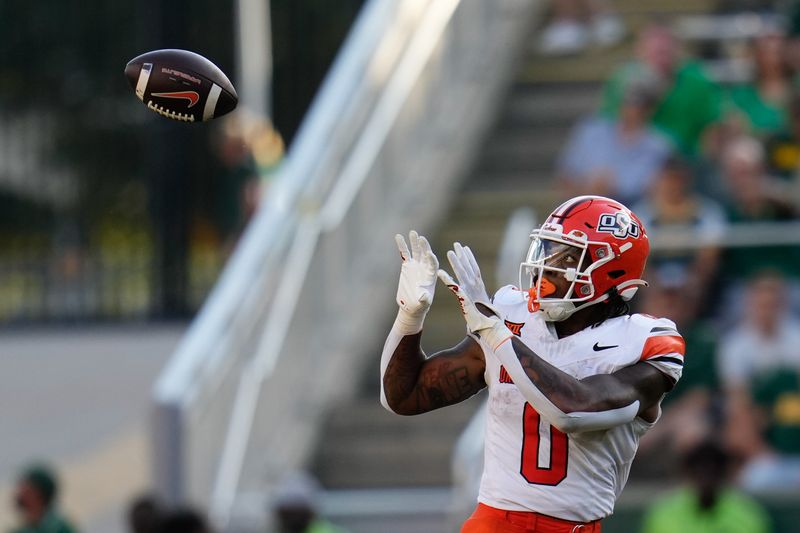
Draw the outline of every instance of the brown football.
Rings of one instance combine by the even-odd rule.
[[[238,102],[238,96],[228,77],[213,63],[204,57],[191,51],[176,49],[164,49],[145,53],[129,61],[125,69],[125,74],[136,95],[148,108],[165,117],[184,122],[202,122],[221,116],[233,110]]]

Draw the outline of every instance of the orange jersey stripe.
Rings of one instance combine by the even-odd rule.
[[[685,340],[680,336],[654,336],[648,338],[645,343],[641,355],[640,360],[645,360],[658,355],[664,355],[674,353],[684,355],[685,351]]]

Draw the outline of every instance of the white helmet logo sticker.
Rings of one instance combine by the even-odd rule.
[[[640,229],[638,224],[625,212],[618,212],[614,214],[602,214],[599,219],[597,231],[602,232],[609,233],[620,239],[625,239],[629,237],[636,238],[640,237]]]

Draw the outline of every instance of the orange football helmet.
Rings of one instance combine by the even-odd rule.
[[[615,288],[623,300],[630,300],[641,286],[648,285],[641,278],[649,252],[649,239],[639,218],[620,202],[600,196],[580,196],[563,203],[551,213],[541,227],[530,234],[532,241],[525,260],[520,266],[520,289],[528,291],[528,305],[531,312],[542,310],[547,321],[562,321],[576,311],[607,300],[611,289]],[[555,287],[542,275],[547,271],[562,274],[571,285],[562,297],[554,297]]]

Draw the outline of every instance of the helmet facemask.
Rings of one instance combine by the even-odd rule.
[[[520,266],[520,289],[527,289],[529,310],[533,312],[542,310],[545,320],[553,322],[565,320],[576,311],[608,299],[608,294],[597,295],[592,279],[592,272],[615,257],[609,243],[595,241],[589,241],[587,235],[579,231],[574,231],[567,235],[557,225],[549,224],[545,228],[534,230],[531,234],[532,241],[525,259]],[[564,277],[570,284],[562,297],[550,296],[556,292],[556,287],[545,278],[545,272]],[[590,253],[593,249],[596,258],[593,262]]]

